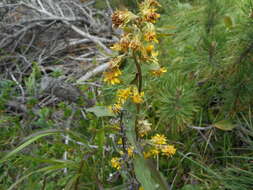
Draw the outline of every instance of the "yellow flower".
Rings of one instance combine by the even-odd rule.
[[[123,52],[128,52],[128,51],[130,47],[129,48],[131,41],[130,36],[127,34],[126,34],[122,36],[119,42],[114,44],[111,48],[113,50]],[[133,43],[132,46],[133,48]]]
[[[120,41],[120,42],[114,44],[111,48],[112,50],[122,52],[127,52],[128,51],[130,42],[123,39],[121,40]]]
[[[156,156],[161,152],[156,148],[154,148],[148,151],[149,152],[144,152],[143,154],[144,158],[148,158],[152,156]]]
[[[149,158],[151,155],[151,153],[149,152],[144,152],[143,154],[144,158]]]
[[[163,67],[157,70],[152,70],[151,73],[152,74],[155,76],[160,76],[164,73],[167,72],[167,69]]]
[[[147,22],[155,23],[157,19],[161,18],[160,17],[160,14],[156,13],[156,10],[158,9],[152,8],[146,8],[148,9],[144,9],[142,10],[143,20]]]
[[[127,10],[118,11],[120,10],[118,10],[113,13],[112,18],[113,27],[117,28],[121,28],[123,27],[129,22],[135,18],[137,17],[131,12]]]
[[[117,96],[118,102],[123,103],[121,104],[125,103],[125,102],[128,98],[129,97],[131,96],[132,92],[131,93],[131,88],[127,88],[125,89],[119,89],[117,92]]]
[[[135,51],[141,48],[142,45],[140,39],[141,39],[140,35],[139,35],[135,33],[134,37],[129,34],[125,34],[121,37],[120,41],[114,44],[111,48],[113,50],[121,52],[128,52],[130,48],[131,49],[134,51]]]
[[[121,112],[122,108],[122,105],[118,103],[115,103],[117,104],[113,104],[112,106],[109,106],[109,110],[114,113],[116,114]]]
[[[149,42],[153,42],[151,41],[158,43],[156,32],[155,27],[152,23],[146,23],[146,26],[143,28],[144,32],[144,40]]]
[[[119,65],[122,60],[123,56],[117,56],[119,57],[115,57],[110,60],[108,64],[109,64],[111,68],[115,68],[119,67]]]
[[[151,54],[152,50],[153,52],[154,46],[155,45],[147,45],[145,48],[146,52],[149,54]]]
[[[158,64],[158,58],[159,52],[157,51],[152,51],[151,54],[150,58],[147,60],[153,63]]]
[[[143,190],[145,189],[141,186],[140,188],[139,186],[139,190]]]
[[[151,142],[155,144],[156,145],[165,145],[167,142],[167,140],[165,136],[163,135],[157,134],[151,138]]]
[[[122,73],[119,69],[118,67],[114,67],[112,68],[108,71],[104,72],[104,82],[106,82],[113,85],[115,84],[119,84],[121,82],[119,78],[118,78]]]
[[[172,145],[166,145],[162,147],[161,150],[163,154],[167,156],[171,156],[175,154],[176,152],[176,148]]]
[[[157,0],[146,0],[142,2],[141,5],[142,6],[150,7],[153,6],[153,7],[157,6],[161,6],[158,2]]]
[[[121,161],[119,157],[114,157],[111,159],[111,163],[112,167],[117,169],[118,171],[121,167]]]
[[[134,147],[132,146],[130,146],[127,150],[128,156],[131,157],[133,156],[134,151]]]
[[[118,51],[121,51],[122,49],[122,48],[120,43],[116,43],[114,44],[110,47],[112,50]]]
[[[129,48],[135,51],[139,49],[141,47],[141,43],[138,37],[136,37],[130,41]]]
[[[153,51],[154,47],[153,45],[148,45],[148,46],[141,49],[141,60],[142,60],[146,62],[151,62],[157,64],[158,64],[158,58],[157,58],[159,53],[157,52],[159,51]]]
[[[140,4],[140,10],[142,18],[142,22],[148,22],[155,23],[158,18],[160,18],[160,14],[156,13],[156,10],[158,9],[154,8],[161,5],[155,0],[146,0]]]
[[[151,126],[152,124],[147,121],[149,120],[139,120],[138,123],[138,134],[142,137],[146,135],[147,135],[147,133],[151,130]]]
[[[156,5],[154,1],[152,2],[148,0],[146,0],[144,1],[141,3],[140,3],[139,7],[141,15],[141,16],[145,16],[147,14],[151,12],[152,11],[147,11],[150,9],[154,9],[158,6],[160,6],[156,0],[157,4]]]
[[[137,104],[143,103],[144,99],[143,101],[144,92],[139,93],[137,89],[138,88],[134,88],[133,90],[132,97],[132,101]]]
[[[120,138],[117,143],[117,144],[122,145],[122,138]]]
[[[150,151],[153,156],[157,156],[160,152],[158,149],[154,148],[155,149],[151,149]]]
[[[157,43],[158,43],[158,41],[156,37],[156,32],[152,31],[149,31],[144,34],[144,39],[149,42],[153,41]]]

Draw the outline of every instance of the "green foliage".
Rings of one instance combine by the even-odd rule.
[[[114,116],[114,114],[110,112],[109,108],[104,106],[97,106],[90,108],[86,109],[87,112],[91,112],[93,113],[98,117],[113,116]]]
[[[170,158],[164,158],[145,160],[138,154],[141,150],[137,143],[133,127],[135,119],[135,108],[128,107],[129,114],[124,119],[124,123],[127,127],[126,136],[137,151],[137,155],[133,165],[136,177],[145,190],[154,189],[166,189],[167,182],[172,190],[247,190],[252,188],[253,184],[252,152],[253,148],[252,100],[253,88],[252,62],[253,40],[253,21],[252,16],[253,0],[161,0],[160,41],[158,45],[159,50],[160,64],[169,70],[159,78],[151,77],[149,73],[150,67],[143,67],[144,78],[151,85],[146,87],[145,103],[139,117],[147,118],[152,124],[152,128],[156,129],[167,137],[169,142],[176,144],[178,154]],[[93,107],[84,110],[82,103],[59,102],[55,105],[51,105],[38,108],[38,89],[41,73],[38,64],[34,63],[32,72],[24,81],[25,93],[30,97],[27,104],[28,114],[13,115],[6,111],[6,104],[10,99],[21,95],[18,84],[10,80],[0,80],[0,189],[43,189],[47,190],[62,189],[76,190],[87,189],[129,189],[128,179],[131,171],[119,172],[112,168],[109,163],[111,158],[117,153],[117,140],[114,133],[119,131],[114,125],[114,120],[120,119],[111,115],[105,105],[109,105],[115,100],[116,87],[104,86],[99,89],[99,93],[87,92],[91,98],[96,97],[98,103]],[[124,76],[122,80],[126,83],[132,82],[135,76],[133,63],[129,61],[129,65],[122,65]],[[50,74],[57,78],[63,74],[59,69]],[[97,6],[102,7],[106,6],[104,1],[98,1]],[[135,2],[122,2],[123,6],[134,5]],[[63,159],[64,152],[67,152],[67,160]],[[66,135],[71,139],[66,143]],[[115,1],[113,5],[118,5],[119,1]],[[84,85],[84,92],[89,88]],[[37,112],[32,112],[35,107]],[[67,173],[63,172],[66,167]]]
[[[151,190],[160,189],[164,189],[164,188],[159,186],[159,184],[155,182],[151,176],[151,175],[150,171],[146,165],[146,160],[140,157],[136,157],[135,160],[134,164],[135,166],[135,170],[136,176],[138,180],[141,184],[144,189]]]
[[[224,131],[229,131],[233,130],[235,126],[229,121],[227,120],[221,120],[223,121],[219,121],[213,124],[213,126]]]
[[[36,90],[38,87],[36,81],[36,79],[40,78],[41,72],[40,74],[40,69],[37,63],[33,63],[33,69],[30,75],[25,81],[26,86],[26,90],[29,95],[34,95],[36,92],[37,94]]]
[[[179,190],[201,190],[204,188],[200,188],[202,187],[198,185],[188,185],[190,184],[186,185]]]
[[[8,80],[1,80],[0,83],[0,110],[4,109],[4,104],[5,104],[7,100],[9,100],[11,96],[9,95],[11,94],[15,95],[13,93],[13,86],[15,86],[15,85],[14,81]]]
[[[169,128],[170,127],[176,130],[180,130],[186,126],[192,124],[194,117],[194,113],[196,113],[198,109],[198,105],[196,103],[197,96],[196,95],[196,89],[195,84],[191,81],[185,76],[176,72],[172,73],[167,72],[164,76],[160,78],[162,79],[155,82],[154,86],[156,86],[157,91],[150,90],[157,101],[153,103],[157,109],[157,114],[160,115],[160,119],[165,123],[170,123]]]

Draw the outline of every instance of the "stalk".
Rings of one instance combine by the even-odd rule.
[[[142,73],[141,66],[137,59],[137,57],[135,54],[133,55],[137,71],[137,84],[138,92],[141,93],[142,89]],[[141,109],[140,104],[136,104],[136,112],[135,127],[136,138],[138,141],[138,131],[137,126],[139,117],[140,109],[140,107]]]

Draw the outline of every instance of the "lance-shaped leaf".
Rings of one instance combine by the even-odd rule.
[[[91,112],[93,113],[98,117],[114,116],[114,114],[110,111],[108,107],[104,106],[96,106],[86,109],[87,112]]]
[[[214,123],[213,126],[224,131],[230,131],[235,128],[235,124],[234,126],[230,121],[226,120],[221,120],[221,121]]]

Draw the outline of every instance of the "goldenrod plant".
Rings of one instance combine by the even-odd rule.
[[[139,156],[145,159],[152,157],[159,159],[159,155],[164,156],[173,156],[176,152],[174,145],[168,144],[166,137],[161,134],[156,134],[149,139],[149,132],[156,133],[152,129],[152,125],[145,117],[145,115],[141,114],[142,105],[145,101],[145,94],[144,89],[148,84],[143,76],[143,66],[148,65],[150,76],[158,77],[167,72],[167,68],[159,66],[159,60],[158,58],[159,52],[156,48],[159,42],[156,26],[155,24],[160,17],[160,14],[156,12],[160,5],[157,0],[145,0],[139,4],[139,8],[136,14],[128,10],[116,10],[112,16],[113,27],[123,31],[119,41],[110,48],[115,51],[115,57],[109,62],[110,66],[108,70],[104,74],[104,81],[110,85],[116,85],[121,84],[116,93],[116,99],[114,104],[110,106],[110,110],[120,118],[119,125],[119,142],[120,146],[123,150],[119,151],[119,156],[111,158],[111,163],[112,167],[118,170],[129,170],[132,166],[132,160]],[[121,65],[124,62],[135,65],[134,77],[130,83],[124,81],[122,78],[123,73],[120,69]],[[144,189],[152,189],[146,181],[139,178],[138,172],[137,172],[130,177],[134,178],[137,174],[137,178],[142,185]],[[123,119],[131,114],[130,119],[136,120],[129,125],[124,123],[125,119]],[[151,185],[160,189],[166,188],[166,182],[162,185],[157,182]],[[134,112],[130,113],[132,103],[136,107]],[[127,135],[127,131],[132,131],[131,135]],[[137,168],[134,161],[134,168]],[[134,181],[131,178],[129,182]],[[135,185],[133,182],[131,185]]]

